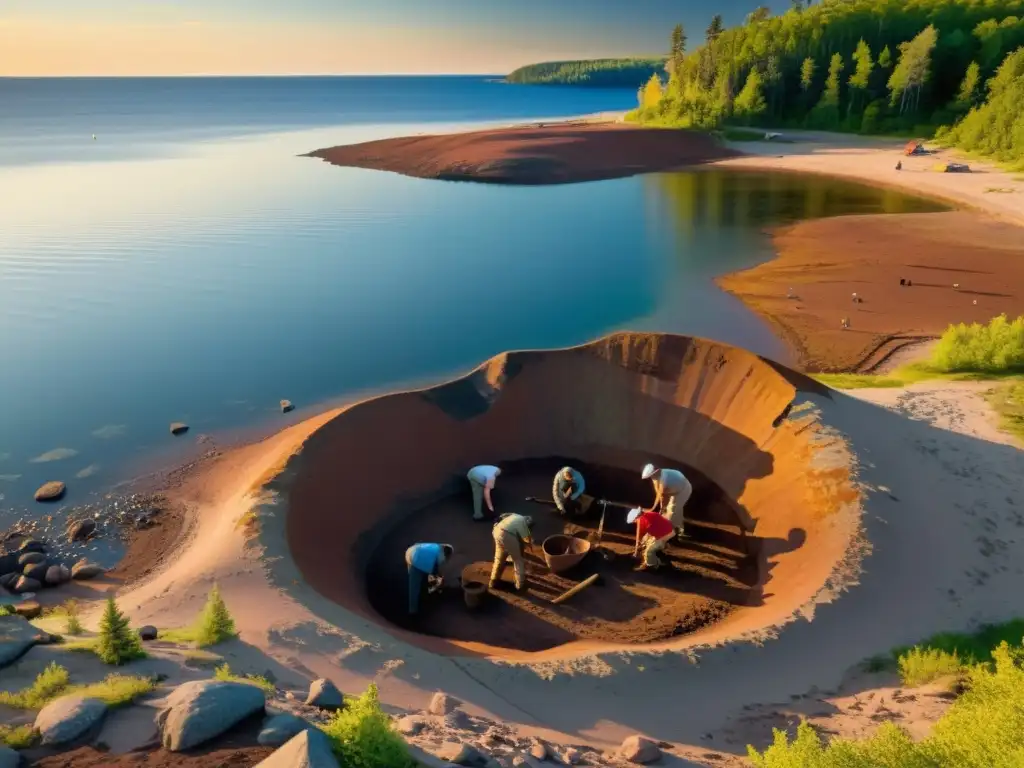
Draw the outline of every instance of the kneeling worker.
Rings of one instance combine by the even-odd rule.
[[[488,587],[493,589],[499,581],[506,565],[506,558],[512,558],[515,577],[515,590],[520,593],[525,588],[526,572],[523,550],[524,545],[532,547],[533,543],[531,530],[533,522],[531,517],[512,513],[504,513],[494,525],[492,533],[495,545],[495,554]]]
[[[439,583],[443,583],[443,574],[444,566],[454,553],[454,548],[451,544],[428,543],[417,543],[407,549],[405,555],[409,579],[409,614],[414,615],[418,613],[420,596],[425,585],[428,581],[435,580]]]
[[[552,494],[556,506],[562,515],[570,514],[574,516],[580,514],[581,506],[579,499],[585,490],[585,484],[582,474],[574,468],[566,466],[557,473],[554,479]]]
[[[665,547],[675,534],[675,530],[669,520],[653,511],[645,511],[638,507],[631,510],[627,516],[627,523],[636,525],[636,539],[634,553],[634,558],[639,556],[641,543],[644,547],[642,569],[650,568],[654,569],[659,568],[663,564],[658,555]]]
[[[494,508],[491,493],[501,472],[500,467],[489,465],[479,465],[472,468],[466,475],[470,483],[472,492],[474,512],[473,519],[478,521],[484,519],[482,508],[484,501],[493,516]]]
[[[652,510],[658,510],[675,528],[677,536],[682,538],[684,522],[684,506],[691,496],[693,491],[691,483],[682,472],[672,469],[656,469],[653,464],[648,464],[643,468],[642,479],[651,479],[654,485],[656,497]]]

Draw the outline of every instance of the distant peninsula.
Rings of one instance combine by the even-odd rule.
[[[557,85],[598,88],[641,88],[654,74],[663,73],[667,59],[663,57],[644,57],[547,62],[528,65],[517,69],[506,76],[505,81],[514,84]]]

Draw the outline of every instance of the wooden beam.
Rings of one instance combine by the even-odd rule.
[[[583,581],[577,584],[559,596],[551,600],[551,604],[559,604],[572,597],[597,581],[600,575],[599,573],[595,573]]]

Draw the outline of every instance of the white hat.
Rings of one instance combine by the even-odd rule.
[[[639,507],[631,509],[627,516],[627,523],[632,524],[636,522],[636,521],[642,513],[642,509]]]
[[[653,464],[648,463],[642,470],[642,479],[646,480],[650,478],[657,470]]]

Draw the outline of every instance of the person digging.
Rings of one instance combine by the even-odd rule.
[[[640,546],[644,545],[643,558],[638,570],[657,570],[664,564],[658,555],[665,547],[675,534],[675,530],[671,522],[663,516],[651,510],[644,510],[638,507],[631,510],[627,516],[627,523],[636,525],[636,538],[633,556],[636,558],[640,557]]]
[[[501,468],[491,465],[479,465],[472,468],[467,474],[467,478],[470,484],[472,493],[474,514],[473,519],[480,522],[485,519],[483,513],[483,504],[485,503],[491,514],[495,513],[492,497],[492,491],[498,478],[501,474]]]
[[[581,473],[572,467],[566,466],[559,470],[554,479],[552,493],[554,502],[561,515],[578,516],[582,510],[582,506],[579,500],[585,490],[585,482]]]
[[[681,471],[673,469],[658,469],[652,464],[647,464],[642,471],[642,479],[651,479],[655,490],[655,501],[650,511],[658,510],[675,528],[676,536],[681,540],[684,536],[684,508],[693,491],[692,485]]]
[[[505,513],[499,517],[492,530],[495,547],[495,554],[489,581],[489,589],[494,589],[500,580],[508,559],[512,559],[514,570],[515,591],[520,593],[526,590],[526,566],[523,551],[524,544],[532,551],[533,544],[532,531],[533,521],[531,517],[513,513]]]
[[[408,571],[409,599],[409,613],[411,617],[418,614],[420,598],[425,585],[430,593],[438,591],[443,587],[445,566],[454,554],[454,548],[451,544],[428,543],[418,543],[406,549],[405,558]]]

